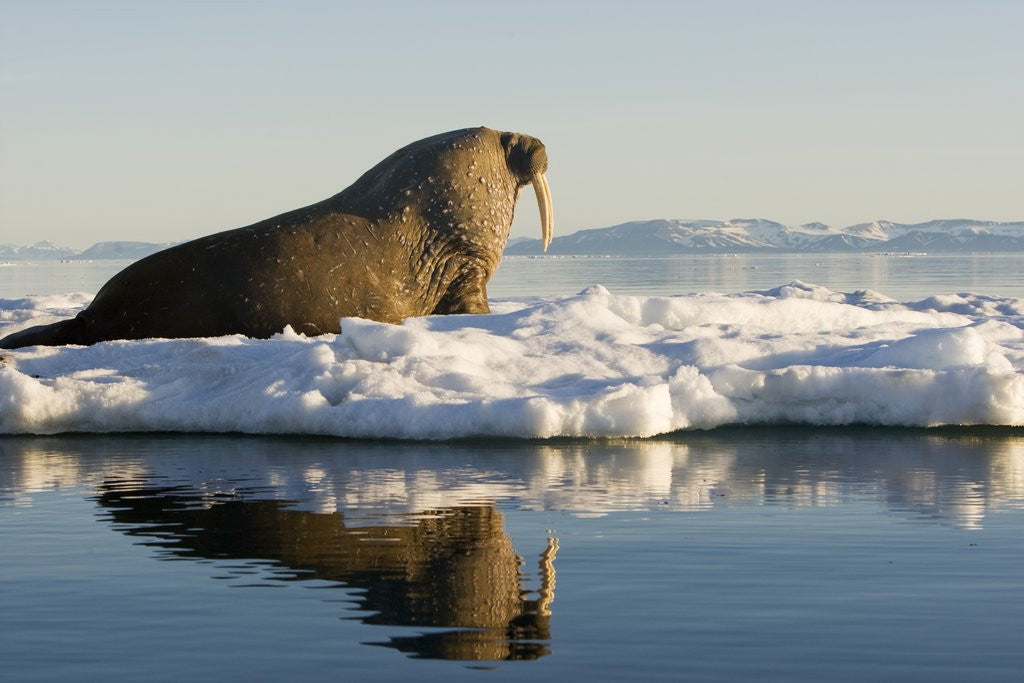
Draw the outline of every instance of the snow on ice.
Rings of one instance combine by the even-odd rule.
[[[288,329],[266,341],[233,336],[206,339],[115,341],[87,347],[42,347],[0,352],[0,433],[163,431],[327,434],[343,436],[442,439],[463,437],[648,436],[684,429],[705,429],[727,424],[1024,425],[1024,300],[970,294],[934,296],[905,304],[868,290],[846,294],[799,282],[771,290],[733,295],[706,293],[669,297],[615,295],[599,285],[567,298],[496,301],[492,315],[438,316],[410,319],[398,326],[345,317],[341,334],[307,338]],[[0,335],[72,315],[90,300],[86,295],[0,300]]]

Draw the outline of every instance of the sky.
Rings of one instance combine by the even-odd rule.
[[[1024,1],[876,1],[560,2],[217,2],[0,0],[0,243],[28,244],[44,239],[80,249],[103,240],[178,241],[244,225],[332,196],[400,146],[436,133],[477,125],[532,134],[547,144],[557,234],[653,218],[719,219],[761,217],[792,224],[820,221],[839,226],[880,219],[911,223],[936,218],[1024,220]],[[512,235],[539,237],[539,220],[531,193],[522,194]]]

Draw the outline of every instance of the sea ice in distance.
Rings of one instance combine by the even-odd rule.
[[[325,434],[342,436],[441,439],[464,437],[649,436],[684,429],[705,429],[727,424],[1024,425],[1024,300],[971,294],[935,296],[903,304],[869,291],[846,294],[798,281],[772,290],[731,295],[704,293],[669,297],[617,295],[598,285],[571,297],[494,302],[491,315],[429,316],[393,325],[352,318],[342,319],[342,334],[306,338],[288,329],[266,341],[237,336],[176,340],[112,341],[88,347],[40,347],[0,352],[0,433],[163,431]],[[85,294],[0,301],[0,335],[73,314],[90,300]]]

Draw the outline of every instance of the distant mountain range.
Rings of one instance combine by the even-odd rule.
[[[818,223],[790,226],[764,219],[700,220],[658,219],[630,222],[610,227],[581,230],[553,239],[546,253],[552,255],[653,255],[695,253],[801,252],[987,252],[1024,251],[1024,221],[998,222],[967,219],[945,219],[913,224],[901,224],[883,220],[840,228]],[[0,260],[90,260],[113,259],[136,260],[173,245],[130,241],[101,242],[81,251],[42,241],[29,246],[0,244]],[[540,240],[519,237],[509,240],[504,252],[509,255],[534,255],[543,253]]]
[[[630,222],[610,227],[582,230],[553,239],[546,254],[555,255],[647,255],[695,253],[784,252],[970,252],[1024,251],[1024,222],[997,222],[968,219],[948,219],[909,224],[879,221],[838,228],[819,223],[790,226],[764,219],[700,220],[659,219]],[[508,255],[543,254],[540,239],[520,239],[509,243],[505,250]]]
[[[41,241],[29,246],[6,244],[0,244],[0,260],[94,260],[113,259],[136,260],[173,245],[142,242],[120,241],[99,242],[84,250],[78,250],[57,245],[49,241]]]

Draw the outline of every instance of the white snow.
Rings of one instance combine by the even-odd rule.
[[[492,315],[432,316],[392,325],[351,318],[342,319],[342,334],[307,338],[288,330],[267,341],[234,336],[207,339],[116,341],[85,347],[42,347],[0,352],[0,433],[42,433],[96,431],[182,431],[325,434],[344,436],[442,439],[482,435],[521,437],[592,436],[643,436],[727,424],[1024,425],[1024,300],[970,294],[935,296],[916,302],[896,302],[870,290],[846,294],[799,282],[771,290],[733,295],[706,293],[669,297],[615,295],[599,285],[571,297],[494,302]],[[85,294],[0,301],[0,335],[71,314],[89,301]]]

